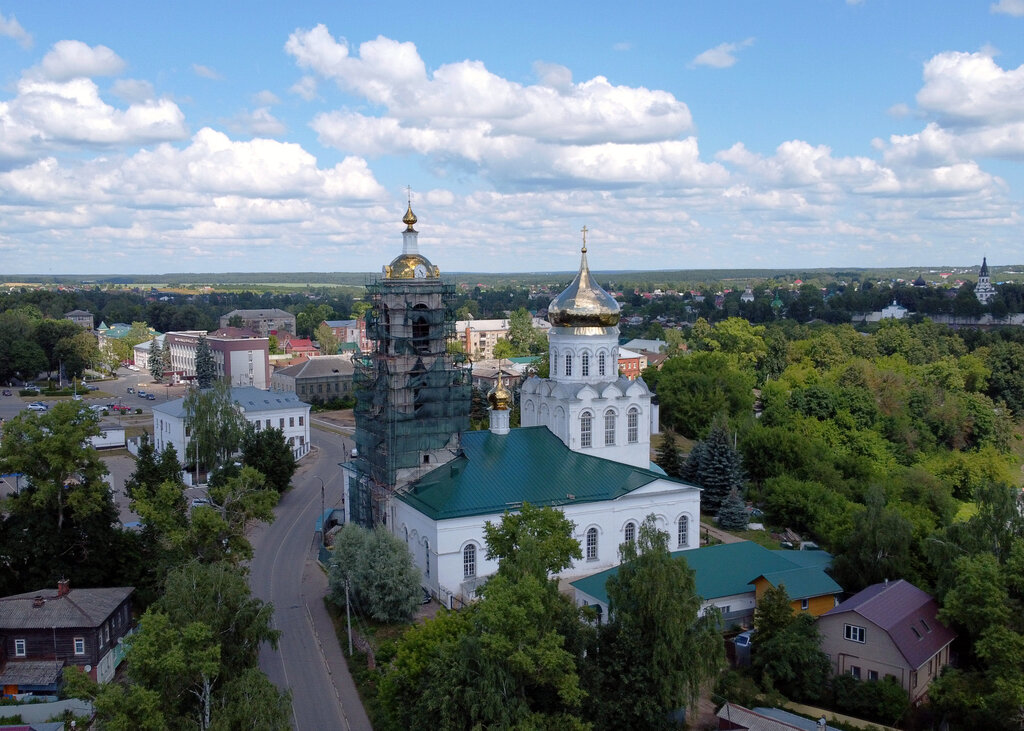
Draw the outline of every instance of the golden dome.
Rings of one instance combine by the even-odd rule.
[[[411,208],[411,200],[408,205],[407,211],[403,217],[402,222],[407,225],[407,230],[414,230],[413,227],[418,220]]]
[[[384,267],[384,274],[386,279],[408,279],[439,278],[439,268],[431,264],[427,258],[419,254],[401,254],[392,261],[390,265]]]
[[[548,320],[553,326],[576,327],[584,327],[593,326],[604,327],[617,325],[620,318],[620,306],[612,297],[591,278],[586,255],[587,250],[584,231],[584,242],[581,252],[581,263],[579,272],[568,288],[552,301],[548,308]]]
[[[496,384],[487,394],[487,399],[492,409],[499,410],[508,410],[512,399],[512,394],[504,385],[503,380],[500,375]]]

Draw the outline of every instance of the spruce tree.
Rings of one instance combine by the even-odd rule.
[[[165,338],[160,356],[161,360],[161,367],[164,373],[171,371],[173,366],[171,355],[170,345],[166,338]]]
[[[680,477],[682,473],[682,465],[678,450],[674,433],[670,431],[666,431],[658,448],[655,459],[655,463],[663,469],[668,476],[673,477]]]
[[[148,363],[149,371],[153,379],[159,382],[162,380],[163,372],[161,352],[156,337],[150,341]]]
[[[729,434],[724,424],[716,423],[711,429],[707,437],[700,445],[701,450],[693,479],[704,489],[701,500],[702,512],[713,514],[717,513],[733,488],[742,489],[745,478],[742,467],[740,454],[733,448]]]
[[[726,499],[722,504],[717,516],[719,526],[727,530],[742,530],[746,528],[748,520],[745,508],[745,504],[738,490],[734,487],[729,493]]]
[[[201,335],[197,343],[195,365],[196,363],[196,384],[201,389],[206,389],[212,387],[216,379],[216,373],[215,362],[206,339],[205,335]]]

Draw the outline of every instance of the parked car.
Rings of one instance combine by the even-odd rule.
[[[48,411],[48,406],[41,402],[33,402],[28,405],[28,410],[32,411],[43,412]]]
[[[151,393],[146,393],[145,398],[149,400],[155,400],[156,398],[155,394]]]
[[[38,394],[41,393],[41,389],[37,385],[27,384],[23,389],[23,390],[31,392]]]
[[[92,410],[98,414],[103,412],[103,411],[107,410],[107,407],[102,405],[95,404],[88,407]]]
[[[11,396],[12,394],[11,390],[7,389],[4,389],[2,393],[4,397]]]
[[[211,506],[211,501],[206,498],[196,497],[191,500],[191,505],[193,508],[201,506]]]
[[[141,398],[146,398],[147,396],[148,395],[146,391],[139,389],[136,393],[137,396]]]
[[[88,391],[96,391],[100,388],[99,387],[94,385],[88,384],[86,384],[85,387]]]
[[[135,389],[133,387],[129,386],[128,388],[127,386],[127,393],[129,394],[133,394],[135,393]]]
[[[124,413],[127,413],[131,411],[131,407],[126,405],[118,404],[111,404],[108,408],[113,411]]]

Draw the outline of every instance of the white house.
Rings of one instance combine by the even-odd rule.
[[[244,415],[246,419],[258,429],[277,428],[282,430],[285,438],[292,447],[296,460],[308,454],[310,447],[310,427],[309,423],[310,405],[300,401],[294,393],[265,391],[251,387],[231,387],[231,398]],[[187,462],[191,442],[189,431],[185,425],[186,417],[183,398],[156,404],[152,407],[154,444],[159,453],[167,444],[172,444],[182,462]]]

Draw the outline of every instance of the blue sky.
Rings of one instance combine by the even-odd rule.
[[[1024,263],[1024,1],[809,0],[623,3],[266,3],[0,2],[0,271],[7,273],[138,273],[244,271],[376,271],[399,250],[407,184],[412,188],[422,251],[445,271],[530,271],[575,269],[581,228],[587,224],[594,269],[972,265],[986,254],[992,264]]]

